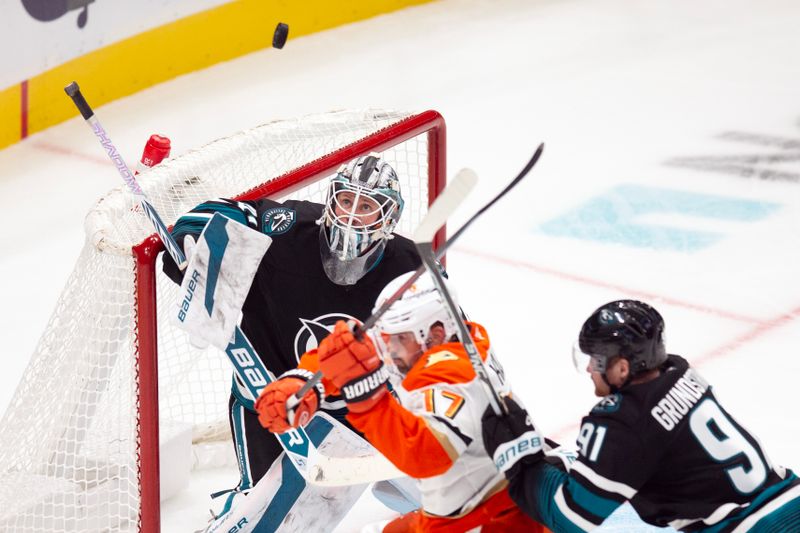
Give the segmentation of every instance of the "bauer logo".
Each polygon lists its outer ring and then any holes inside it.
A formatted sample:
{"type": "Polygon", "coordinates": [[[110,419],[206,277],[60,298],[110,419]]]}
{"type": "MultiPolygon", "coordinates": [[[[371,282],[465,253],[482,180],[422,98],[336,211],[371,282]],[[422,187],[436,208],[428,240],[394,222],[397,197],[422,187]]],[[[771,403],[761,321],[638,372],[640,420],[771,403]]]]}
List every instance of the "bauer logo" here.
{"type": "Polygon", "coordinates": [[[229,529],[227,533],[236,533],[244,530],[245,526],[248,524],[248,520],[245,518],[241,518],[234,526],[229,529]]]}
{"type": "Polygon", "coordinates": [[[194,293],[197,287],[198,279],[200,275],[199,271],[195,269],[192,273],[192,275],[187,286],[187,290],[178,313],[178,319],[182,322],[184,322],[186,318],[186,314],[189,310],[192,301],[194,296],[194,293]]]}
{"type": "Polygon", "coordinates": [[[496,467],[500,472],[504,472],[510,468],[522,457],[538,453],[542,448],[542,442],[540,436],[534,431],[528,431],[516,439],[500,446],[494,453],[494,460],[496,467]]]}
{"type": "Polygon", "coordinates": [[[293,226],[296,220],[296,211],[283,207],[277,207],[269,209],[263,213],[262,220],[262,232],[267,235],[271,236],[278,235],[285,233],[293,226]]]}

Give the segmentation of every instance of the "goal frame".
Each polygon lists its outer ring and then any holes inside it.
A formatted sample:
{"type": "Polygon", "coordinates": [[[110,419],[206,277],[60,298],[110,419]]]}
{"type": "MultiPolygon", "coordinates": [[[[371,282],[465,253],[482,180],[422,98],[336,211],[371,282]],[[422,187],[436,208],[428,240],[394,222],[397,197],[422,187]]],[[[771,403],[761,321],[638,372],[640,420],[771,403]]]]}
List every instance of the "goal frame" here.
{"type": "MultiPolygon", "coordinates": [[[[159,433],[157,292],[156,288],[157,257],[165,248],[157,234],[153,234],[132,248],[135,264],[135,297],[134,320],[136,327],[135,349],[136,353],[138,418],[137,426],[139,481],[140,492],[139,531],[143,533],[158,533],[160,529],[160,490],[159,433]]],[[[342,163],[374,151],[379,152],[420,135],[426,135],[428,146],[428,204],[432,203],[446,184],[446,129],[444,118],[437,111],[429,110],[411,116],[273,179],[236,197],[237,200],[250,200],[277,195],[286,195],[335,172],[342,163]]],[[[444,241],[447,229],[443,226],[436,234],[433,242],[436,249],[444,241]]]]}

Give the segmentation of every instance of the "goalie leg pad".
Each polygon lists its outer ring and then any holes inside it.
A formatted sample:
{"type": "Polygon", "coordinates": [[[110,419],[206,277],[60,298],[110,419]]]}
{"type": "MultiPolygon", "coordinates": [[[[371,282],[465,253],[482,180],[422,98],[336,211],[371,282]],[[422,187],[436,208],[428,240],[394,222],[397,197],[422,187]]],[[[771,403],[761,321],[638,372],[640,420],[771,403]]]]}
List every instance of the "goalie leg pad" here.
{"type": "MultiPolygon", "coordinates": [[[[366,483],[337,487],[308,485],[284,452],[273,464],[269,470],[245,497],[238,497],[226,515],[220,517],[207,529],[207,533],[226,533],[231,530],[241,533],[255,532],[259,533],[286,532],[307,533],[311,531],[330,531],[343,519],[367,487],[366,483]]],[[[358,441],[364,442],[360,437],[324,413],[317,413],[305,428],[314,444],[332,454],[339,450],[348,450],[358,441]]]]}

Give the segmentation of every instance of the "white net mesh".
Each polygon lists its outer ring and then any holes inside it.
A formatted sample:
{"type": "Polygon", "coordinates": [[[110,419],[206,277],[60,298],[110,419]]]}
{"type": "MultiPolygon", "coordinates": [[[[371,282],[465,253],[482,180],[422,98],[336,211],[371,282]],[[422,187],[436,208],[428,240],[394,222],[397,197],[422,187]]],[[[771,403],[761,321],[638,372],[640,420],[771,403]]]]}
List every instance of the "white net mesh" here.
{"type": "MultiPolygon", "coordinates": [[[[141,485],[148,482],[141,469],[141,431],[147,431],[140,412],[140,351],[136,311],[137,265],[131,250],[153,233],[151,225],[128,190],[120,186],[101,199],[86,218],[87,242],[0,426],[0,532],[142,531],[141,485]]],[[[271,123],[220,140],[147,171],[137,179],[166,224],[171,225],[182,214],[204,200],[219,197],[234,197],[360,140],[383,136],[410,114],[378,111],[353,112],[347,111],[271,123]]],[[[192,427],[192,441],[228,440],[227,409],[231,370],[223,352],[193,349],[167,319],[178,288],[162,275],[157,266],[159,422],[162,444],[175,426],[192,427]]],[[[400,175],[406,207],[398,232],[409,235],[428,206],[429,156],[428,135],[420,134],[380,152],[400,175]]],[[[287,196],[322,201],[325,193],[325,175],[287,196]]],[[[273,198],[286,199],[286,186],[281,185],[273,198]]],[[[338,165],[359,154],[342,153],[338,165]]]]}

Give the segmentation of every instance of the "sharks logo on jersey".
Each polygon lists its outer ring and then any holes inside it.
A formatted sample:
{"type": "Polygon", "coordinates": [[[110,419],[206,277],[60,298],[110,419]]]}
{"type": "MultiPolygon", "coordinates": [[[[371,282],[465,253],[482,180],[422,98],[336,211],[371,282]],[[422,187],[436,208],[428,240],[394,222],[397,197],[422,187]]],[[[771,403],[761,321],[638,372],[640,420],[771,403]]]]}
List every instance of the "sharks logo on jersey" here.
{"type": "Polygon", "coordinates": [[[603,398],[595,405],[591,412],[594,413],[610,413],[618,411],[623,397],[618,393],[614,393],[603,398]]]}
{"type": "Polygon", "coordinates": [[[294,224],[296,220],[296,211],[285,207],[275,207],[265,211],[262,216],[262,232],[270,236],[279,235],[287,232],[294,224]]]}
{"type": "Polygon", "coordinates": [[[317,347],[322,340],[330,333],[332,332],[337,321],[342,320],[354,320],[354,317],[341,313],[329,313],[310,320],[300,318],[302,325],[296,334],[294,343],[295,355],[298,361],[304,353],[317,347]]]}

